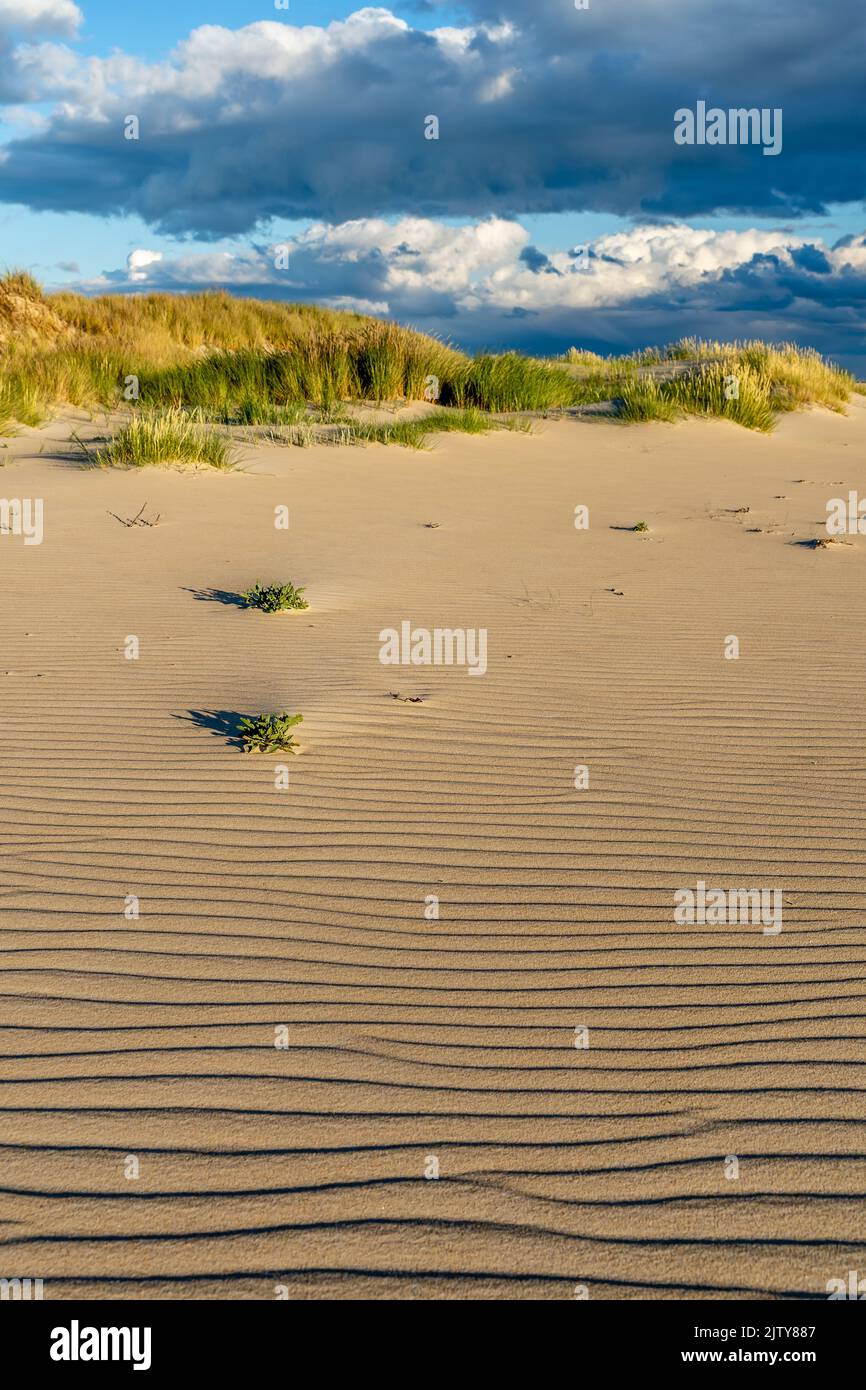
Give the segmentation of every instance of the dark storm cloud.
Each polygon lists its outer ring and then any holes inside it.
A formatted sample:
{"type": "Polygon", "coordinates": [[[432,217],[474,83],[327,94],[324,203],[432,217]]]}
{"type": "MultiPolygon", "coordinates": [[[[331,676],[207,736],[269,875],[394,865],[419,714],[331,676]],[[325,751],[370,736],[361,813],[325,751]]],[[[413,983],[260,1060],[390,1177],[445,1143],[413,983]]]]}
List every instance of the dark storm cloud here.
{"type": "Polygon", "coordinates": [[[44,130],[6,145],[0,171],[0,198],[37,208],[137,214],[163,231],[209,237],[245,232],[271,217],[343,219],[408,211],[429,216],[535,213],[585,209],[644,217],[685,217],[721,211],[790,217],[866,196],[863,100],[866,12],[861,0],[835,0],[831,9],[808,0],[727,0],[594,0],[585,12],[562,0],[472,0],[473,31],[433,37],[379,10],[362,10],[350,23],[298,29],[271,21],[231,32],[213,25],[197,30],[164,64],[148,66],[116,58],[71,71],[58,64],[53,89],[67,101],[44,130]],[[700,98],[720,107],[782,108],[783,149],[770,158],[757,146],[676,146],[672,114],[700,98]],[[122,139],[123,116],[133,113],[141,119],[140,141],[122,139]],[[424,140],[424,118],[439,117],[440,140],[424,140]]]}
{"type": "Polygon", "coordinates": [[[548,273],[559,274],[546,255],[533,246],[527,246],[520,252],[520,260],[536,273],[543,271],[548,273]]]}

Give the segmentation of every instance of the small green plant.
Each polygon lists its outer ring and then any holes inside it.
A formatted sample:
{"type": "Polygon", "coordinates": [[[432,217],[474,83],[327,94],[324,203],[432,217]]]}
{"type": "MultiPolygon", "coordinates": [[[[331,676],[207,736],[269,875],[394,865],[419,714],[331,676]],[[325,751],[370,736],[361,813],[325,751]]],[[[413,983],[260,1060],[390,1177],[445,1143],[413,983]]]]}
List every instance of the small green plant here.
{"type": "Polygon", "coordinates": [[[300,751],[290,730],[302,721],[302,714],[291,715],[283,714],[261,714],[255,717],[243,718],[239,721],[238,730],[244,752],[269,752],[278,751],[296,754],[300,751]]]}
{"type": "Polygon", "coordinates": [[[649,531],[649,527],[646,521],[641,520],[631,528],[635,532],[645,532],[649,531]]]}
{"type": "Polygon", "coordinates": [[[302,597],[305,588],[297,588],[291,583],[280,585],[263,585],[257,582],[251,589],[242,594],[246,605],[270,613],[288,610],[300,610],[307,609],[309,605],[302,597]]]}

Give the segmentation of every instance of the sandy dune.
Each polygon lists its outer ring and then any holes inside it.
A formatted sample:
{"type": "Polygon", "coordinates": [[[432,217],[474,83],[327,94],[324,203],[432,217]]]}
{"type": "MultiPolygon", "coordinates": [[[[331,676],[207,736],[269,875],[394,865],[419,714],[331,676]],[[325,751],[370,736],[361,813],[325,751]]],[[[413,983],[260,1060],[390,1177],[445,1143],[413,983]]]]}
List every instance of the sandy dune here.
{"type": "Polygon", "coordinates": [[[1,494],[45,498],[45,543],[1,534],[2,897],[2,1276],[43,1277],[46,1297],[273,1298],[279,1284],[293,1297],[570,1298],[581,1285],[591,1298],[826,1297],[827,1280],[866,1268],[862,1221],[864,1029],[866,536],[826,551],[796,544],[822,534],[827,499],[866,488],[866,403],[856,400],[847,419],[818,411],[786,418],[768,439],[717,421],[626,428],[613,423],[547,423],[533,436],[442,437],[426,454],[392,448],[248,450],[244,473],[86,471],[62,455],[63,424],[9,441],[1,494]],[[378,632],[401,624],[488,629],[488,671],[380,665],[378,632]],[[697,882],[782,889],[785,925],[777,936],[747,925],[675,925],[673,893],[697,882]],[[236,715],[278,709],[305,715],[287,790],[274,789],[275,756],[243,756],[225,737],[236,715]],[[229,597],[259,579],[306,584],[309,612],[272,616],[241,610],[229,597]],[[156,528],[121,526],[146,502],[156,528]],[[290,506],[290,531],[274,529],[276,505],[290,506]],[[575,505],[590,507],[590,530],[574,529],[575,505]],[[729,634],[740,637],[740,660],[723,659],[729,634]],[[575,790],[575,765],[589,766],[590,788],[575,790]],[[440,898],[440,920],[424,918],[427,895],[440,898]],[[127,636],[139,637],[140,659],[124,658],[127,636]]]}

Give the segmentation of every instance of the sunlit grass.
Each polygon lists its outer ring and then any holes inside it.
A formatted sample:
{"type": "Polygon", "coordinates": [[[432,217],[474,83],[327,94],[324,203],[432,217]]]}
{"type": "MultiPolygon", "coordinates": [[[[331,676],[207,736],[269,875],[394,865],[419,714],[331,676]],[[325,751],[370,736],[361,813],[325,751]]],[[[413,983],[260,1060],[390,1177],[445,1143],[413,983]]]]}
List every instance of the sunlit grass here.
{"type": "Polygon", "coordinates": [[[501,420],[474,408],[442,410],[421,419],[390,422],[385,424],[372,424],[360,423],[348,427],[348,442],[389,444],[420,449],[425,448],[429,436],[445,432],[458,432],[468,434],[481,434],[500,429],[530,429],[530,422],[501,420]]]}
{"type": "Polygon", "coordinates": [[[562,368],[514,353],[506,353],[498,355],[483,355],[458,365],[443,382],[440,398],[442,404],[501,412],[531,410],[539,411],[574,404],[576,395],[574,378],[562,368]]]}
{"type": "Polygon", "coordinates": [[[202,434],[200,422],[267,428],[300,444],[316,441],[316,424],[339,422],[338,442],[387,442],[419,447],[434,430],[480,431],[484,413],[546,412],[612,401],[625,421],[675,419],[684,413],[726,418],[751,429],[769,430],[780,412],[816,405],[843,412],[852,391],[866,389],[815,351],[792,344],[724,343],[694,338],[609,358],[574,346],[555,362],[508,352],[471,357],[427,335],[356,313],[233,297],[226,293],[83,296],[66,292],[45,296],[29,272],[11,271],[0,279],[0,430],[40,423],[60,406],[110,411],[123,406],[134,413],[113,444],[140,456],[178,436],[185,415],[198,427],[186,434],[186,448],[205,447],[215,459],[226,445],[220,434],[202,434]],[[447,408],[426,420],[362,426],[344,420],[347,402],[435,401],[447,408]],[[132,433],[137,411],[147,420],[138,437],[132,433]],[[725,377],[737,378],[737,394],[726,390],[725,377]]]}
{"type": "Polygon", "coordinates": [[[202,424],[193,416],[179,409],[171,408],[164,411],[135,414],[123,425],[106,445],[95,449],[82,445],[90,461],[97,465],[139,467],[177,463],[188,464],[202,464],[218,469],[226,469],[231,466],[230,445],[225,436],[202,424]]]}

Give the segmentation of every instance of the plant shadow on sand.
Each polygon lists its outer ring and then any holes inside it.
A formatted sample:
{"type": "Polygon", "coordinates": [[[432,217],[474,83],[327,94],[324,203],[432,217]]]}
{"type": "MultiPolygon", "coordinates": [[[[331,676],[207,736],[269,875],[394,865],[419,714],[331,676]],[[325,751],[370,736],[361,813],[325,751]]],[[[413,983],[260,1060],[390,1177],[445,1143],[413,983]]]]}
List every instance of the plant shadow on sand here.
{"type": "Polygon", "coordinates": [[[72,430],[68,441],[50,439],[42,442],[38,450],[38,456],[46,455],[52,462],[79,470],[98,470],[100,465],[95,456],[97,450],[108,445],[111,438],[109,433],[101,433],[83,441],[76,431],[72,430]]]}
{"type": "Polygon", "coordinates": [[[246,716],[236,711],[220,710],[190,710],[185,714],[179,714],[174,717],[212,732],[215,736],[223,738],[232,746],[238,748],[242,746],[239,730],[240,721],[246,716]]]}
{"type": "Polygon", "coordinates": [[[828,537],[823,537],[804,539],[799,539],[788,542],[791,546],[812,550],[817,550],[835,548],[842,546],[850,546],[852,542],[834,537],[828,537]]]}
{"type": "Polygon", "coordinates": [[[184,592],[190,593],[197,601],[214,602],[243,609],[248,606],[240,593],[225,590],[217,588],[206,588],[198,589],[185,587],[184,592]]]}

